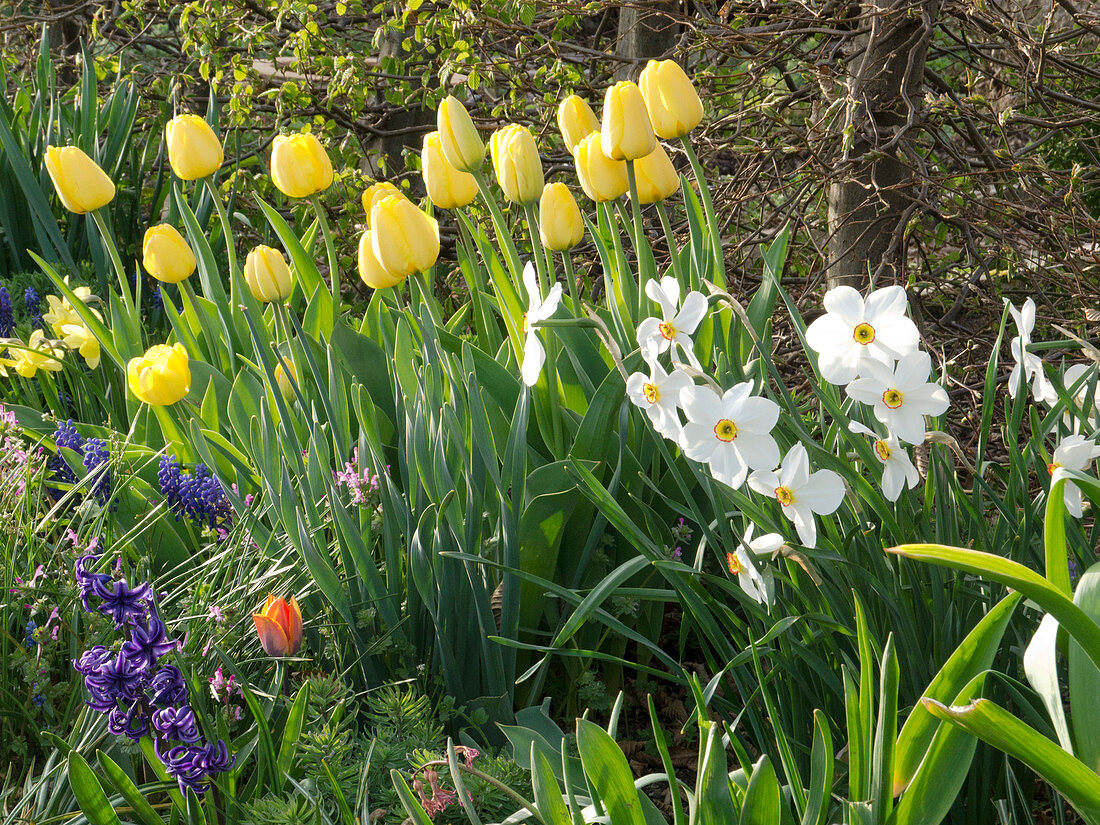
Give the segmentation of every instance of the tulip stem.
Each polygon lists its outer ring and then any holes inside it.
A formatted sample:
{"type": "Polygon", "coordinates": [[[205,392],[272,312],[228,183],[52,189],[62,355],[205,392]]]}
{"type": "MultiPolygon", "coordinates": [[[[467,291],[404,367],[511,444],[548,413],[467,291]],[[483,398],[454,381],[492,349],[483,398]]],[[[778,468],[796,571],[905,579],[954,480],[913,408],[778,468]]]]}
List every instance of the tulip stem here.
{"type": "MultiPolygon", "coordinates": [[[[667,242],[673,269],[677,281],[683,284],[684,282],[678,248],[672,231],[671,224],[668,214],[663,202],[659,201],[656,204],[658,213],[667,242]]],[[[696,289],[699,285],[692,283],[691,288],[696,289]]]]}
{"type": "Polygon", "coordinates": [[[218,214],[225,242],[231,277],[238,272],[237,262],[233,240],[233,236],[227,212],[221,200],[220,193],[215,186],[212,175],[204,179],[216,210],[218,214]]]}
{"type": "Polygon", "coordinates": [[[701,164],[687,136],[683,135],[681,139],[681,143],[692,167],[699,189],[711,239],[712,252],[715,268],[712,280],[723,289],[726,288],[724,259],[719,228],[715,213],[712,197],[704,176],[701,164]]]}
{"type": "Polygon", "coordinates": [[[638,270],[639,305],[638,310],[640,314],[642,307],[642,297],[645,293],[646,268],[643,262],[642,245],[645,239],[642,223],[641,209],[638,197],[637,179],[634,159],[628,159],[626,161],[634,231],[632,240],[635,248],[638,270]]]}
{"type": "Polygon", "coordinates": [[[577,292],[578,288],[569,251],[566,250],[562,252],[563,265],[565,272],[567,286],[573,306],[573,310],[574,314],[579,316],[581,309],[578,293],[577,292]]]}
{"type": "Polygon", "coordinates": [[[340,305],[340,280],[337,256],[330,227],[319,194],[314,193],[310,199],[317,217],[325,243],[330,273],[330,279],[334,309],[338,314],[340,305]]]}
{"type": "Polygon", "coordinates": [[[531,239],[532,256],[535,262],[540,288],[544,297],[548,294],[551,283],[547,270],[547,262],[538,229],[539,223],[533,204],[524,204],[523,209],[527,220],[529,232],[531,239]]]}
{"type": "Polygon", "coordinates": [[[519,256],[501,210],[490,190],[486,180],[480,169],[470,173],[474,176],[480,194],[489,209],[498,240],[508,259],[509,266],[512,271],[513,278],[520,279],[522,270],[519,256]]]}
{"type": "Polygon", "coordinates": [[[96,209],[91,212],[100,234],[103,244],[107,249],[120,285],[121,297],[125,313],[125,320],[128,336],[132,343],[140,343],[141,339],[140,328],[140,320],[137,315],[127,278],[127,274],[113,237],[108,228],[100,210],[96,209]]]}

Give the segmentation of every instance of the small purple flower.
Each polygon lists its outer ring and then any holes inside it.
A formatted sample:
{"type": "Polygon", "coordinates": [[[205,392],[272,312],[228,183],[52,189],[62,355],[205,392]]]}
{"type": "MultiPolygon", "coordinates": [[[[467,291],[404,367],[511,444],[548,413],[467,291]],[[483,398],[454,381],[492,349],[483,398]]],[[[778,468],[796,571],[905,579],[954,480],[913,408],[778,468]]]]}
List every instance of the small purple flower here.
{"type": "Polygon", "coordinates": [[[97,591],[102,601],[98,608],[99,612],[112,617],[116,628],[120,628],[127,624],[134,625],[142,623],[148,615],[148,605],[152,597],[151,586],[146,581],[131,589],[124,578],[113,582],[114,589],[105,595],[97,591]]]}
{"type": "Polygon", "coordinates": [[[153,705],[163,707],[179,704],[187,701],[187,688],[180,671],[175,665],[164,665],[153,676],[149,684],[151,695],[150,700],[153,705]]]}
{"type": "Polygon", "coordinates": [[[109,658],[98,667],[96,671],[85,678],[85,686],[101,700],[98,704],[102,704],[108,698],[133,701],[137,699],[142,680],[146,675],[145,669],[131,659],[124,653],[120,651],[117,657],[109,658]]]}
{"type": "Polygon", "coordinates": [[[153,726],[161,738],[172,739],[187,743],[197,742],[200,738],[196,717],[192,709],[187,704],[177,708],[164,708],[155,712],[153,716],[153,726]]]}
{"type": "MultiPolygon", "coordinates": [[[[76,564],[76,578],[80,591],[81,599],[86,612],[92,612],[94,608],[90,604],[89,599],[93,596],[103,599],[110,595],[111,591],[108,586],[112,583],[112,578],[109,574],[89,572],[88,566],[97,562],[100,556],[88,554],[80,557],[76,564]]],[[[75,547],[76,541],[74,533],[73,539],[75,547]]]]}
{"type": "Polygon", "coordinates": [[[107,661],[113,657],[112,652],[107,648],[101,645],[97,645],[83,652],[79,659],[73,661],[73,667],[79,673],[85,676],[91,675],[98,672],[99,668],[107,661]]]}
{"type": "MultiPolygon", "coordinates": [[[[106,441],[96,438],[90,438],[83,444],[83,465],[90,473],[102,465],[107,464],[110,459],[110,453],[106,441]]],[[[105,503],[110,496],[111,486],[111,477],[109,469],[104,469],[94,483],[91,492],[100,503],[105,503]]]]}
{"type": "Polygon", "coordinates": [[[131,631],[131,639],[123,643],[121,650],[132,660],[139,663],[144,668],[152,668],[160,657],[175,649],[178,640],[168,640],[165,625],[153,612],[146,624],[135,624],[131,631]]]}
{"type": "Polygon", "coordinates": [[[191,788],[200,794],[206,790],[202,783],[207,775],[228,770],[234,764],[234,758],[229,755],[227,746],[223,740],[219,740],[215,743],[208,743],[204,745],[178,745],[164,752],[158,748],[157,753],[168,773],[176,778],[182,791],[191,788]]]}
{"type": "Polygon", "coordinates": [[[143,711],[143,707],[139,704],[135,704],[127,709],[115,707],[108,714],[108,731],[117,736],[123,735],[136,742],[149,733],[150,729],[148,718],[143,711]]]}

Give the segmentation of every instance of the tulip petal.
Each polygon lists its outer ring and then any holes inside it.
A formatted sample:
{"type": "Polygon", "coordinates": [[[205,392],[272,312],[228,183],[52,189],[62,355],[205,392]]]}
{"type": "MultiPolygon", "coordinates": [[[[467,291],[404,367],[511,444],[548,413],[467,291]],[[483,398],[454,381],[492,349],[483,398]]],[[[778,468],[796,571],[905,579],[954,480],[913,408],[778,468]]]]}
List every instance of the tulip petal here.
{"type": "Polygon", "coordinates": [[[263,615],[253,615],[254,623],[263,649],[269,656],[278,657],[285,656],[290,648],[290,642],[282,629],[271,619],[263,615]]]}

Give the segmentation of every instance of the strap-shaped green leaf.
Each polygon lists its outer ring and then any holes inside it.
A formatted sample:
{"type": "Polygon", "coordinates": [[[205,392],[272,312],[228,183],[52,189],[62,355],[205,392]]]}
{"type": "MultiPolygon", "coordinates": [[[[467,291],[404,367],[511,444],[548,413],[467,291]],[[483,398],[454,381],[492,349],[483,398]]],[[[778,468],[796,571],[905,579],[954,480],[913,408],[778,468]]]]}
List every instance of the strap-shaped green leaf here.
{"type": "Polygon", "coordinates": [[[121,825],[120,819],[112,808],[99,780],[86,760],[77,751],[70,751],[68,761],[68,771],[69,781],[81,811],[92,825],[121,825]]]}
{"type": "Polygon", "coordinates": [[[640,799],[626,758],[619,746],[602,727],[581,718],[577,723],[577,744],[584,770],[599,798],[601,804],[615,825],[646,825],[640,799]]]}
{"type": "Polygon", "coordinates": [[[927,699],[922,702],[937,717],[954,723],[986,742],[1028,765],[1061,793],[1090,825],[1100,825],[1100,777],[1079,760],[1067,753],[1057,744],[990,700],[978,699],[965,706],[949,706],[927,699]]]}

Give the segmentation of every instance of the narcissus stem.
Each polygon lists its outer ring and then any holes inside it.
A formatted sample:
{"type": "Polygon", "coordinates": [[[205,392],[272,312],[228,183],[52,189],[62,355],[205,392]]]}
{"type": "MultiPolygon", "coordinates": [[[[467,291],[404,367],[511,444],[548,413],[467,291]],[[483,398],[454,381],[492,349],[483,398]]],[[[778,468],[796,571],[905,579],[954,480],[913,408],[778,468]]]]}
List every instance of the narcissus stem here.
{"type": "MultiPolygon", "coordinates": [[[[682,269],[679,255],[679,251],[676,244],[667,210],[662,201],[657,201],[656,206],[657,210],[667,242],[672,263],[673,271],[678,282],[684,284],[682,269]]],[[[692,283],[690,289],[698,289],[698,284],[692,283]]]]}

